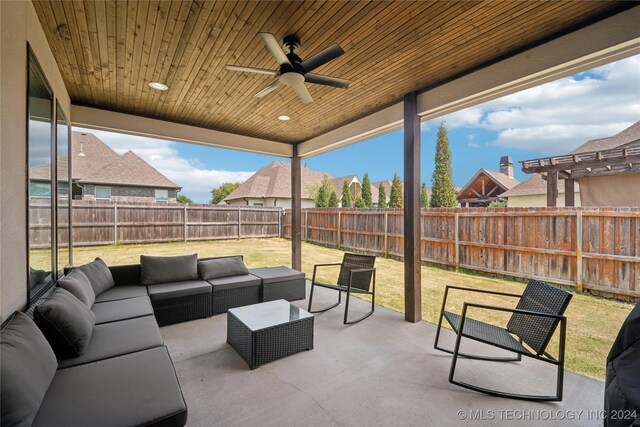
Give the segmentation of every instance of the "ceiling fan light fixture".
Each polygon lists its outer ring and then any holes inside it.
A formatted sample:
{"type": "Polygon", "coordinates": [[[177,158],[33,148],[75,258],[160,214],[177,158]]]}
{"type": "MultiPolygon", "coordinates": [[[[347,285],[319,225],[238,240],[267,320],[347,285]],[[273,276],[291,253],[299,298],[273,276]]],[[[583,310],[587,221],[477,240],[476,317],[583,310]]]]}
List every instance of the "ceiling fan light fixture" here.
{"type": "Polygon", "coordinates": [[[286,115],[280,115],[276,118],[281,121],[286,121],[290,120],[290,116],[286,115]]]}
{"type": "Polygon", "coordinates": [[[158,82],[154,81],[149,83],[149,86],[154,89],[164,91],[168,90],[168,86],[165,84],[161,82],[158,82]]]}

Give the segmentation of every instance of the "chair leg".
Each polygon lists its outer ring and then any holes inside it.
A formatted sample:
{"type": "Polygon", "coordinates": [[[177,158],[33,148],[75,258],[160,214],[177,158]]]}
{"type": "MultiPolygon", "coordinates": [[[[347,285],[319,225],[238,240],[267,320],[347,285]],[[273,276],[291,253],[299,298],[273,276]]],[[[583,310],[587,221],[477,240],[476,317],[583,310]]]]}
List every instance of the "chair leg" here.
{"type": "Polygon", "coordinates": [[[308,310],[306,310],[310,313],[319,313],[327,311],[341,304],[341,296],[342,292],[338,290],[338,302],[328,307],[322,309],[316,310],[311,310],[313,294],[314,287],[314,283],[312,281],[312,284],[309,301],[308,310]]]}
{"type": "Polygon", "coordinates": [[[349,306],[350,292],[346,292],[346,298],[344,318],[344,323],[345,325],[350,324],[354,324],[359,322],[365,319],[373,314],[374,310],[374,306],[373,297],[372,300],[372,305],[371,310],[361,317],[351,321],[348,321],[348,312],[349,306]]]}
{"type": "Polygon", "coordinates": [[[462,335],[458,333],[454,350],[449,376],[449,381],[450,383],[467,389],[479,392],[498,397],[502,397],[520,400],[533,401],[562,401],[562,381],[564,369],[562,363],[558,363],[558,368],[556,389],[557,391],[555,396],[532,395],[511,393],[498,391],[477,386],[467,383],[455,380],[454,378],[455,370],[459,353],[459,349],[462,335]]]}

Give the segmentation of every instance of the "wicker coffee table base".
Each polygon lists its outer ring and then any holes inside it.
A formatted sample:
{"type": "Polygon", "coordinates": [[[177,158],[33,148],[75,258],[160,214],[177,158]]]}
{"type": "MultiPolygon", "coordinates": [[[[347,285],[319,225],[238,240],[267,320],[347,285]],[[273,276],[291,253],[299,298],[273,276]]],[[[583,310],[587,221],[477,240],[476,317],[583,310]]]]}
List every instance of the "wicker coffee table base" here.
{"type": "Polygon", "coordinates": [[[247,363],[250,368],[254,369],[263,364],[306,350],[313,350],[313,317],[298,320],[254,331],[250,329],[232,313],[228,311],[227,318],[227,341],[247,363]]]}

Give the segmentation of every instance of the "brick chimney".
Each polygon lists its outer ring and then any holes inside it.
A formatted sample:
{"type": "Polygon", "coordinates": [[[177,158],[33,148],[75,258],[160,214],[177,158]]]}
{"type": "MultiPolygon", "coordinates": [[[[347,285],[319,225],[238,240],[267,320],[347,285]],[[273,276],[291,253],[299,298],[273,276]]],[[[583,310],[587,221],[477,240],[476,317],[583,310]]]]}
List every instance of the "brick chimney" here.
{"type": "Polygon", "coordinates": [[[509,156],[502,156],[500,160],[500,172],[512,178],[513,178],[514,175],[513,162],[512,158],[509,156]]]}

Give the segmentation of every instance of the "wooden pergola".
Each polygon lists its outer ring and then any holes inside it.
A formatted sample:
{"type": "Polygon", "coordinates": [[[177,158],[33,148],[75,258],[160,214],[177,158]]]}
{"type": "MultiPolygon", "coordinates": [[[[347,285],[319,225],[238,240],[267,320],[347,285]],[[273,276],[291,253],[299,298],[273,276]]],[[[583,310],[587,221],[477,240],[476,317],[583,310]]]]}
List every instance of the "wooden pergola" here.
{"type": "MultiPolygon", "coordinates": [[[[41,63],[56,76],[56,88],[65,87],[70,121],[76,126],[247,151],[290,158],[292,162],[292,268],[301,269],[301,160],[398,129],[404,129],[404,198],[405,319],[412,323],[422,319],[419,222],[420,122],[437,117],[575,73],[640,53],[640,6],[632,2],[587,2],[576,0],[557,2],[416,2],[394,1],[325,2],[271,1],[195,2],[183,1],[157,2],[71,2],[35,0],[32,5],[41,27],[28,40],[41,63]],[[320,69],[325,74],[353,80],[348,90],[309,85],[314,103],[303,106],[291,90],[281,90],[261,99],[253,95],[268,83],[262,76],[225,72],[225,63],[271,69],[277,65],[256,34],[269,31],[278,39],[293,33],[301,39],[305,57],[337,42],[347,53],[320,69]],[[149,89],[149,82],[165,82],[169,90],[160,92],[149,89]],[[284,124],[275,118],[282,113],[292,117],[284,124]]],[[[24,6],[5,1],[4,9],[16,9],[16,16],[24,6]]],[[[11,46],[26,49],[22,37],[11,46]]],[[[6,34],[21,34],[18,20],[15,28],[6,34]]]]}
{"type": "Polygon", "coordinates": [[[565,206],[575,206],[574,193],[575,180],[581,178],[621,175],[640,172],[640,147],[616,148],[607,150],[534,159],[521,161],[523,173],[541,173],[547,184],[547,206],[557,206],[559,180],[564,180],[565,192],[565,206]]]}

